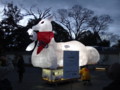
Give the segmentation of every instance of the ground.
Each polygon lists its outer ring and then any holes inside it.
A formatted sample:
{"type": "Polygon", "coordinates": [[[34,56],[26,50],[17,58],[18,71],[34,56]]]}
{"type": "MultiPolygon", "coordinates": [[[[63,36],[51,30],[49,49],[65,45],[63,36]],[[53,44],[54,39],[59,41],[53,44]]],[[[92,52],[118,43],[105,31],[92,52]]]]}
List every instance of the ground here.
{"type": "Polygon", "coordinates": [[[21,83],[18,82],[18,75],[16,71],[17,70],[15,70],[8,75],[8,79],[11,81],[13,88],[13,90],[66,90],[64,89],[69,90],[102,90],[102,88],[110,83],[111,81],[107,76],[105,72],[106,71],[94,71],[96,70],[91,71],[92,81],[92,85],[90,86],[84,86],[82,82],[80,81],[71,82],[62,84],[54,85],[56,84],[52,85],[46,84],[42,79],[42,78],[41,74],[42,76],[41,70],[40,68],[36,68],[28,66],[26,66],[26,72],[24,74],[23,82],[21,83]]]}

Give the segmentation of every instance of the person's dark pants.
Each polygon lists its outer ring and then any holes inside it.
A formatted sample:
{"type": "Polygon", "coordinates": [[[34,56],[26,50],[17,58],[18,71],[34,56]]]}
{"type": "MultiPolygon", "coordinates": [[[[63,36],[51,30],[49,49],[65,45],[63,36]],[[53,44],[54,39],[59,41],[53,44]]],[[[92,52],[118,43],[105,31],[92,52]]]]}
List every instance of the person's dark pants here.
{"type": "Polygon", "coordinates": [[[83,85],[92,85],[91,81],[89,80],[83,80],[83,85]]]}
{"type": "Polygon", "coordinates": [[[23,78],[23,73],[19,72],[19,82],[22,82],[23,78]]]}

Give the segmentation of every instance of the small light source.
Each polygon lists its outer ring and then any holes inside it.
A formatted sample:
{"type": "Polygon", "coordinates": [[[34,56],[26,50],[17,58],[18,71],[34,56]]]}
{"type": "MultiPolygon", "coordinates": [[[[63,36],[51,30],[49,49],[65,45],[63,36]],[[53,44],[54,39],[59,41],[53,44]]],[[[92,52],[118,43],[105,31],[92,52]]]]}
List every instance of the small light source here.
{"type": "Polygon", "coordinates": [[[102,68],[96,67],[95,70],[100,71],[105,71],[106,69],[107,68],[102,68]]]}

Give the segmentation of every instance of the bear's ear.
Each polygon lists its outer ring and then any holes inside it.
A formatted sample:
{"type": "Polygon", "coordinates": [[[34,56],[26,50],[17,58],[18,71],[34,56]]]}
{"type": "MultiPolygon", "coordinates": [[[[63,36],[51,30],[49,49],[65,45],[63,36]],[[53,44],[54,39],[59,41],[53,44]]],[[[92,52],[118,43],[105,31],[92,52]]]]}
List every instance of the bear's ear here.
{"type": "Polygon", "coordinates": [[[48,17],[48,20],[52,21],[53,20],[53,16],[52,15],[48,17]]]}

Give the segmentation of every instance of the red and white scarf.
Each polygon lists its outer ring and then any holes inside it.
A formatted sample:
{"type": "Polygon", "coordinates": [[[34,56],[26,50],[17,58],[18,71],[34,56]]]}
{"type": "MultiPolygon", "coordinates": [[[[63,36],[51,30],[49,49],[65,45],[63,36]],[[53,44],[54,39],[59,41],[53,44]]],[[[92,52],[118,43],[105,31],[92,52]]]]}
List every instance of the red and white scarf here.
{"type": "Polygon", "coordinates": [[[38,32],[37,35],[37,39],[39,43],[37,51],[37,54],[39,54],[43,49],[44,48],[49,44],[51,40],[54,36],[54,33],[52,32],[38,32]]]}

